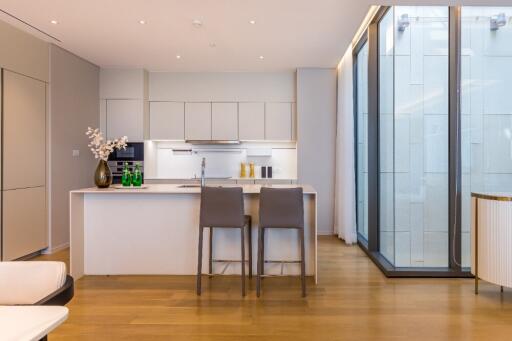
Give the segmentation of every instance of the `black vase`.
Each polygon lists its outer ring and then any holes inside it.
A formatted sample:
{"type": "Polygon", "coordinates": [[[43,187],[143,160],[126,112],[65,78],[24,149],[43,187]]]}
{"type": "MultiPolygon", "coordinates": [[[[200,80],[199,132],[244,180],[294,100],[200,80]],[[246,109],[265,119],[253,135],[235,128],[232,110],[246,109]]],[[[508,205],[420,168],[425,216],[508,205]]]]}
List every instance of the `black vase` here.
{"type": "Polygon", "coordinates": [[[99,188],[108,188],[112,183],[112,174],[107,162],[108,161],[100,160],[96,169],[95,174],[95,185],[99,188]]]}

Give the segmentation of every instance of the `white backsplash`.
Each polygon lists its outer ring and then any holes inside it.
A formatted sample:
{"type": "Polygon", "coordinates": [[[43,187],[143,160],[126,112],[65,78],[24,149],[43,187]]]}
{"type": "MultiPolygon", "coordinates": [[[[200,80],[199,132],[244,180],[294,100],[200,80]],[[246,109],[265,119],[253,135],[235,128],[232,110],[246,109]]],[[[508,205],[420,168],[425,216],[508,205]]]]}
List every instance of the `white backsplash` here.
{"type": "MultiPolygon", "coordinates": [[[[254,162],[256,177],[261,177],[260,166],[273,166],[273,179],[297,179],[297,161],[296,144],[287,142],[280,143],[276,142],[270,143],[263,142],[245,143],[236,146],[208,145],[193,145],[181,142],[145,141],[145,179],[187,179],[200,176],[202,158],[206,158],[206,177],[226,177],[239,178],[241,162],[254,162]],[[271,156],[248,156],[248,154],[266,155],[271,154],[271,156]]],[[[249,169],[247,165],[247,175],[249,175],[249,169]]]]}

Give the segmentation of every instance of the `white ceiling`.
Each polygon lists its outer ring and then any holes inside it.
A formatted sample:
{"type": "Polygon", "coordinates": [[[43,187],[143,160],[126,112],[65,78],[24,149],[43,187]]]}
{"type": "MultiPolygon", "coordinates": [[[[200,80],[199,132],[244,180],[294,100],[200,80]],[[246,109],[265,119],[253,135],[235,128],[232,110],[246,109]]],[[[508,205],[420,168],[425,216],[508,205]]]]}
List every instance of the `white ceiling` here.
{"type": "MultiPolygon", "coordinates": [[[[141,67],[153,71],[260,71],[287,70],[299,67],[335,67],[374,0],[367,0],[0,0],[0,8],[57,38],[62,42],[49,39],[36,31],[2,13],[0,18],[68,50],[100,66],[107,67],[141,67]],[[194,19],[203,21],[203,27],[198,29],[191,26],[194,19]],[[50,20],[57,20],[60,24],[52,25],[50,20]],[[140,25],[138,20],[145,20],[148,24],[140,25]],[[248,24],[250,20],[257,20],[255,25],[248,24]],[[216,43],[216,48],[209,47],[210,43],[216,43]]],[[[423,4],[489,3],[485,0],[454,1],[450,0],[398,0],[394,1],[384,0],[381,4],[423,4]]],[[[495,4],[507,4],[512,0],[494,0],[495,4]]]]}
{"type": "MultiPolygon", "coordinates": [[[[123,67],[142,67],[152,71],[254,71],[285,70],[300,67],[335,67],[369,8],[370,0],[145,0],[0,0],[0,8],[57,38],[63,42],[50,41],[100,66],[123,67]],[[194,19],[203,21],[203,27],[198,29],[191,26],[194,19]],[[55,26],[49,22],[54,19],[60,23],[55,26]],[[248,24],[250,20],[257,20],[255,25],[248,24]],[[145,25],[139,24],[139,20],[148,21],[145,25]],[[216,43],[216,48],[209,47],[209,43],[216,43]],[[177,60],[175,55],[180,55],[181,59],[177,60]]],[[[2,13],[0,18],[41,37],[42,35],[2,13]]]]}

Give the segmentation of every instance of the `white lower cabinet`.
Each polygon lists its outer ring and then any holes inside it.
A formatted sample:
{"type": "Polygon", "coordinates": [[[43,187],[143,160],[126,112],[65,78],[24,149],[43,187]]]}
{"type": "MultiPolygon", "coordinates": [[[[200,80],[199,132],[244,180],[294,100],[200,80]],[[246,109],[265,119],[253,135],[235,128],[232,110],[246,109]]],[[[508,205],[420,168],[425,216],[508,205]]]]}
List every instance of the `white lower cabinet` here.
{"type": "Polygon", "coordinates": [[[185,103],[185,140],[211,140],[212,136],[211,131],[212,118],[211,103],[185,103]]]}
{"type": "Polygon", "coordinates": [[[37,187],[33,188],[19,189],[3,191],[3,214],[2,218],[3,230],[2,247],[3,245],[3,261],[13,260],[30,254],[48,247],[48,239],[46,223],[46,195],[45,187],[37,187]]]}
{"type": "Polygon", "coordinates": [[[238,127],[238,103],[212,103],[212,140],[238,140],[239,136],[238,127]]]}
{"type": "Polygon", "coordinates": [[[273,141],[292,141],[292,103],[265,103],[265,139],[273,141]]]}
{"type": "Polygon", "coordinates": [[[144,101],[135,99],[117,99],[113,100],[109,99],[106,102],[106,135],[107,139],[112,139],[119,138],[123,136],[127,136],[129,142],[144,142],[144,101]]]}
{"type": "Polygon", "coordinates": [[[150,139],[155,140],[184,140],[185,136],[185,104],[182,102],[151,102],[149,114],[150,116],[150,139]]]}

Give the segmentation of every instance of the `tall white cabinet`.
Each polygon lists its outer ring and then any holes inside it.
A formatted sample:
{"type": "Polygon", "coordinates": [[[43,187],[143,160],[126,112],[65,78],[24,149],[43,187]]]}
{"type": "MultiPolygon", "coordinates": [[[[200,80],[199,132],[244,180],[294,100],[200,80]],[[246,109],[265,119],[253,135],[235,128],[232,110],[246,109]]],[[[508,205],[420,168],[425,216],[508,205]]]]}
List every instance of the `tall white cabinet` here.
{"type": "Polygon", "coordinates": [[[3,208],[2,223],[2,260],[13,260],[41,250],[48,246],[48,239],[46,221],[46,94],[47,83],[3,69],[3,86],[2,90],[3,100],[3,124],[2,128],[3,142],[2,148],[3,156],[3,163],[2,204],[3,208]]]}
{"type": "Polygon", "coordinates": [[[100,129],[105,134],[107,139],[115,139],[123,136],[127,136],[129,142],[143,142],[145,138],[149,135],[149,114],[148,89],[148,75],[147,71],[140,69],[100,69],[100,129]]]}

